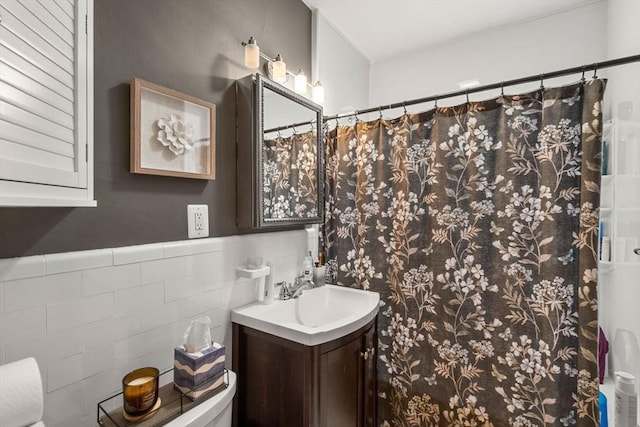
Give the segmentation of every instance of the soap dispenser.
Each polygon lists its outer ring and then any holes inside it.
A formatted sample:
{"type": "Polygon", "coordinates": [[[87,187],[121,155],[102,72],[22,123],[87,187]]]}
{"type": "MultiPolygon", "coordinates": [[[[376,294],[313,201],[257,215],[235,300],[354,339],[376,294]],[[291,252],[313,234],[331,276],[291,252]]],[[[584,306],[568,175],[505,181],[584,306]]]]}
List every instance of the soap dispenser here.
{"type": "Polygon", "coordinates": [[[306,256],[303,261],[301,275],[304,281],[309,282],[313,282],[313,264],[311,254],[308,255],[310,256],[306,256]]]}

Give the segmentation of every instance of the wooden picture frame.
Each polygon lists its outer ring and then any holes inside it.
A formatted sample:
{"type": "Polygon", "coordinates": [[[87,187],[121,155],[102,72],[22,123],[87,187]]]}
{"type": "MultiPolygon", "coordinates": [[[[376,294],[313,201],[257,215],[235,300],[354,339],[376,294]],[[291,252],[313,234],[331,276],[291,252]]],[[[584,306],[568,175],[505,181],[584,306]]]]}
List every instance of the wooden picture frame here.
{"type": "Polygon", "coordinates": [[[211,180],[215,179],[215,104],[148,82],[135,77],[131,84],[131,114],[130,169],[131,173],[158,175],[211,180]]]}

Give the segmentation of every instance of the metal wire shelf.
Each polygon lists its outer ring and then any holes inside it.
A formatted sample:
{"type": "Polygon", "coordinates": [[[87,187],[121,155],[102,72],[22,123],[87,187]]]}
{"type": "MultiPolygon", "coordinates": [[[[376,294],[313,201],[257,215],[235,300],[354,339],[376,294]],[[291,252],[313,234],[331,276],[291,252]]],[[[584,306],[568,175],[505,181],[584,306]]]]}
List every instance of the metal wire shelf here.
{"type": "MultiPolygon", "coordinates": [[[[97,404],[97,421],[98,425],[106,427],[124,427],[133,426],[140,427],[161,426],[166,424],[201,403],[214,396],[229,386],[229,372],[225,367],[222,377],[222,382],[219,386],[208,392],[193,400],[185,393],[181,392],[174,388],[173,381],[172,381],[159,388],[159,397],[161,400],[161,405],[156,409],[148,413],[155,413],[143,421],[135,422],[131,422],[126,420],[123,414],[122,403],[122,392],[113,395],[103,400],[97,404]],[[119,398],[120,402],[115,401],[119,398]]],[[[220,380],[219,376],[201,384],[189,392],[194,392],[207,389],[211,385],[220,380]]],[[[160,378],[165,375],[173,372],[173,367],[161,373],[160,378]]]]}

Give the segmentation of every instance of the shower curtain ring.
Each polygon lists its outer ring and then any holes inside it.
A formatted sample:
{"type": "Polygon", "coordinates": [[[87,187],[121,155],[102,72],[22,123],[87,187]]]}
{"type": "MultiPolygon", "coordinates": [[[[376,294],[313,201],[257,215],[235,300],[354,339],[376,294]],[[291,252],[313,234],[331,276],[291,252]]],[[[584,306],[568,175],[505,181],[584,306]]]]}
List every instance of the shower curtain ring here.
{"type": "Polygon", "coordinates": [[[541,73],[540,76],[540,89],[544,89],[544,73],[541,73]]]}
{"type": "Polygon", "coordinates": [[[502,81],[501,84],[500,88],[501,90],[501,97],[504,97],[504,81],[502,81]]]}
{"type": "Polygon", "coordinates": [[[586,66],[584,65],[582,65],[582,71],[581,82],[584,83],[586,81],[585,76],[585,72],[586,66]]]}
{"type": "Polygon", "coordinates": [[[434,108],[437,109],[438,107],[438,95],[436,95],[434,101],[434,108]]]}
{"type": "Polygon", "coordinates": [[[358,109],[357,111],[356,109],[354,113],[356,123],[360,122],[361,121],[358,115],[359,113],[358,109]]]}
{"type": "Polygon", "coordinates": [[[470,102],[469,97],[469,90],[467,89],[465,90],[466,98],[466,102],[468,103],[470,102]]]}
{"type": "Polygon", "coordinates": [[[407,114],[406,103],[406,101],[403,101],[403,110],[405,115],[407,114]]]}
{"type": "Polygon", "coordinates": [[[313,132],[314,130],[313,123],[312,119],[309,123],[310,125],[310,132],[313,132]]]}
{"type": "Polygon", "coordinates": [[[379,118],[382,119],[383,117],[382,110],[382,106],[380,106],[379,109],[379,118]]]}
{"type": "Polygon", "coordinates": [[[599,63],[597,62],[595,62],[594,65],[594,73],[592,79],[596,79],[598,78],[597,73],[597,71],[599,63]]]}

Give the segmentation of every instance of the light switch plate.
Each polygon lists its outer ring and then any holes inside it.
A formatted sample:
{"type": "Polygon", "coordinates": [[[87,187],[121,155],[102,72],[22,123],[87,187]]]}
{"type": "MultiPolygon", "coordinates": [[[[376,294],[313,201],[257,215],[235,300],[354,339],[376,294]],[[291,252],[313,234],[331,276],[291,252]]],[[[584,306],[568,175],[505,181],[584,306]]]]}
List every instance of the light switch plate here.
{"type": "Polygon", "coordinates": [[[209,236],[208,209],[208,205],[188,205],[187,208],[188,230],[188,238],[200,238],[209,236]]]}

